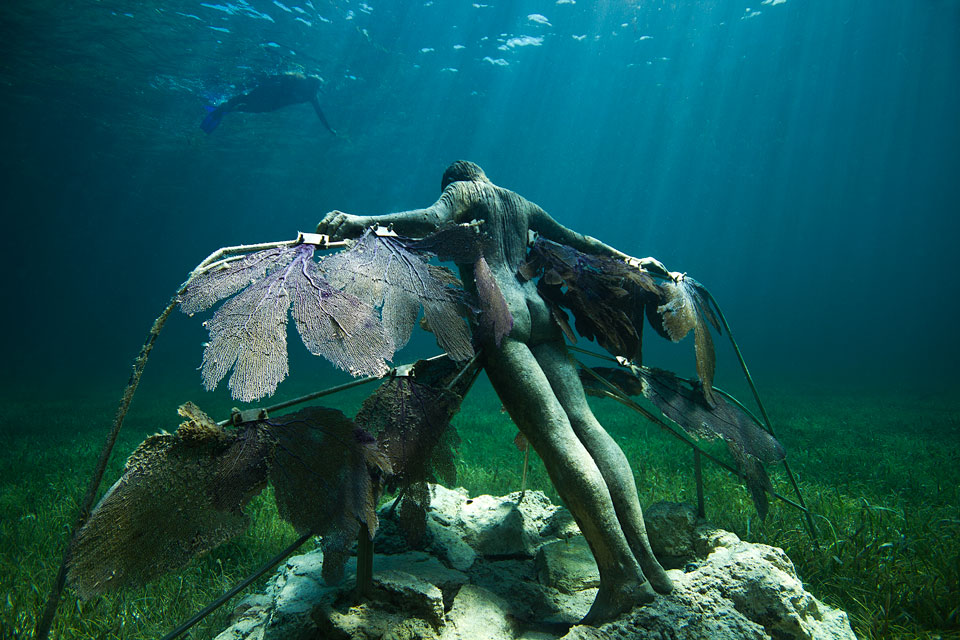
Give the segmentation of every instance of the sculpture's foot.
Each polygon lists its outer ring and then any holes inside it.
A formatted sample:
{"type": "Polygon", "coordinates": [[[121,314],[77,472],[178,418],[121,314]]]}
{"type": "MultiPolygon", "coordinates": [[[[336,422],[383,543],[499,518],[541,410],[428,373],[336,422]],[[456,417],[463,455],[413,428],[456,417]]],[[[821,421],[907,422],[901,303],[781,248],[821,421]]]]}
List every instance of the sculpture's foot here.
{"type": "Polygon", "coordinates": [[[589,611],[579,624],[594,626],[613,620],[634,608],[648,603],[656,599],[656,593],[648,580],[638,584],[633,582],[613,587],[606,587],[602,584],[595,600],[589,611]]]}
{"type": "Polygon", "coordinates": [[[643,571],[653,588],[657,593],[665,595],[670,593],[674,590],[674,585],[671,579],[659,563],[654,560],[649,566],[642,566],[643,571]]]}

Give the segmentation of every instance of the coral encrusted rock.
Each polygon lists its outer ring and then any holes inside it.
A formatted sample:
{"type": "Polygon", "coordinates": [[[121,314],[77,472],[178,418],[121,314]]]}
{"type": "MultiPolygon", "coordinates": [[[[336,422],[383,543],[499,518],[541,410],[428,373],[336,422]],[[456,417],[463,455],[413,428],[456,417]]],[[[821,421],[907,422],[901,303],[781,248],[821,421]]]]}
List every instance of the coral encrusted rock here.
{"type": "MultiPolygon", "coordinates": [[[[676,587],[673,592],[597,628],[576,625],[594,600],[599,582],[595,562],[567,511],[554,505],[540,492],[515,493],[503,497],[481,496],[470,498],[466,491],[432,485],[425,550],[405,549],[401,530],[385,522],[374,546],[395,552],[374,556],[374,588],[371,596],[359,604],[352,595],[355,560],[349,561],[344,583],[326,586],[321,579],[322,554],[319,550],[289,559],[277,572],[264,593],[247,596],[234,611],[233,624],[215,640],[303,640],[315,638],[373,640],[624,640],[637,638],[661,640],[856,640],[845,613],[821,602],[804,589],[789,558],[778,548],[744,541],[697,518],[689,506],[661,502],[645,511],[653,549],[667,567],[676,587]]],[[[388,519],[389,503],[379,512],[383,520],[388,519]]]]}

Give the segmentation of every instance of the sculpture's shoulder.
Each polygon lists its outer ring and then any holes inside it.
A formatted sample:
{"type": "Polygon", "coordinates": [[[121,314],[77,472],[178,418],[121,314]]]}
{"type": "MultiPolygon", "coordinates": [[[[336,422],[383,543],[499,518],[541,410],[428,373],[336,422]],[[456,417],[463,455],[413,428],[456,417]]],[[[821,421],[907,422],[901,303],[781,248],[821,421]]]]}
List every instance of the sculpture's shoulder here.
{"type": "Polygon", "coordinates": [[[525,210],[540,209],[538,205],[516,192],[489,182],[462,182],[454,183],[450,186],[456,185],[462,198],[469,201],[482,203],[488,206],[509,209],[521,209],[525,210]]]}
{"type": "Polygon", "coordinates": [[[495,185],[478,181],[457,181],[449,184],[444,190],[442,196],[452,201],[468,204],[476,201],[480,199],[489,192],[491,188],[496,189],[495,185]]]}
{"type": "Polygon", "coordinates": [[[519,226],[517,232],[525,238],[531,216],[542,210],[539,206],[515,192],[486,181],[458,181],[446,186],[440,201],[445,201],[451,212],[454,222],[461,223],[477,220],[490,222],[496,220],[500,221],[497,226],[505,223],[511,228],[519,226]]]}
{"type": "Polygon", "coordinates": [[[441,196],[441,200],[452,211],[454,219],[458,222],[464,222],[474,219],[485,219],[492,209],[496,207],[498,187],[487,182],[471,181],[458,181],[450,184],[445,188],[441,196]]]}

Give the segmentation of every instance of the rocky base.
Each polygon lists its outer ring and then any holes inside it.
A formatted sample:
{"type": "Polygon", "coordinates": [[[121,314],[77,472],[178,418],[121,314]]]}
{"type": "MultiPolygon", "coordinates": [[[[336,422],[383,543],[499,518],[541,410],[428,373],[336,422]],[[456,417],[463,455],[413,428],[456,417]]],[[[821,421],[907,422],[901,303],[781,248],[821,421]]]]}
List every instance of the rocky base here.
{"type": "Polygon", "coordinates": [[[481,496],[471,499],[465,491],[432,486],[423,550],[411,550],[392,521],[383,517],[376,542],[374,594],[359,605],[352,592],[354,561],[349,564],[343,584],[326,587],[321,578],[322,555],[319,550],[289,559],[277,572],[264,593],[247,596],[234,611],[233,624],[215,640],[302,640],[313,639],[458,640],[651,638],[656,639],[856,639],[844,612],[823,604],[804,590],[788,557],[779,548],[742,542],[733,534],[698,521],[689,507],[664,502],[653,506],[644,514],[654,550],[668,568],[676,587],[674,592],[601,627],[576,626],[595,598],[599,577],[590,551],[567,510],[552,505],[542,492],[527,492],[518,505],[518,492],[502,497],[481,496]]]}

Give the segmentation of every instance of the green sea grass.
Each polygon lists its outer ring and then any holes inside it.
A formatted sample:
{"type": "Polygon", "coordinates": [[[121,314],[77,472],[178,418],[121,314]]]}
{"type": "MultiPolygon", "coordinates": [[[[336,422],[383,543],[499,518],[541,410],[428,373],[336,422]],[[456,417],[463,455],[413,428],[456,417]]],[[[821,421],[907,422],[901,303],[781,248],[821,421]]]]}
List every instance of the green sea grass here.
{"type": "MultiPolygon", "coordinates": [[[[774,502],[765,522],[758,519],[748,492],[728,474],[705,462],[706,515],[712,522],[748,540],[784,547],[808,589],[823,601],[847,610],[859,638],[960,638],[960,414],[951,396],[781,390],[767,393],[767,405],[820,533],[820,549],[814,548],[798,511],[774,502]]],[[[0,595],[0,638],[29,638],[62,556],[65,533],[74,517],[103,437],[96,427],[108,424],[112,408],[108,403],[84,402],[35,404],[14,396],[6,400],[0,430],[5,440],[0,452],[0,595]]],[[[53,628],[54,638],[157,638],[204,606],[296,538],[293,529],[279,519],[269,489],[247,507],[253,522],[249,532],[194,562],[186,569],[139,589],[127,589],[81,604],[68,588],[53,628]]],[[[462,440],[457,482],[473,493],[503,494],[520,489],[523,455],[513,444],[515,429],[482,376],[454,422],[462,440]]],[[[600,420],[623,447],[635,471],[643,505],[662,500],[696,503],[692,452],[634,413],[611,401],[591,400],[600,420]]],[[[138,400],[108,468],[106,486],[120,475],[124,460],[144,436],[163,428],[176,429],[176,400],[146,394],[138,400]]],[[[227,625],[230,603],[203,622],[187,637],[208,638],[227,625]]],[[[540,461],[532,455],[526,487],[543,490],[557,501],[540,461]]],[[[360,389],[321,401],[351,414],[366,393],[360,389]]],[[[776,488],[789,489],[781,469],[769,469],[776,488]]],[[[706,442],[706,448],[723,456],[722,446],[706,442]]],[[[215,416],[226,407],[210,407],[215,416]]],[[[252,587],[262,589],[266,576],[252,587]]]]}

